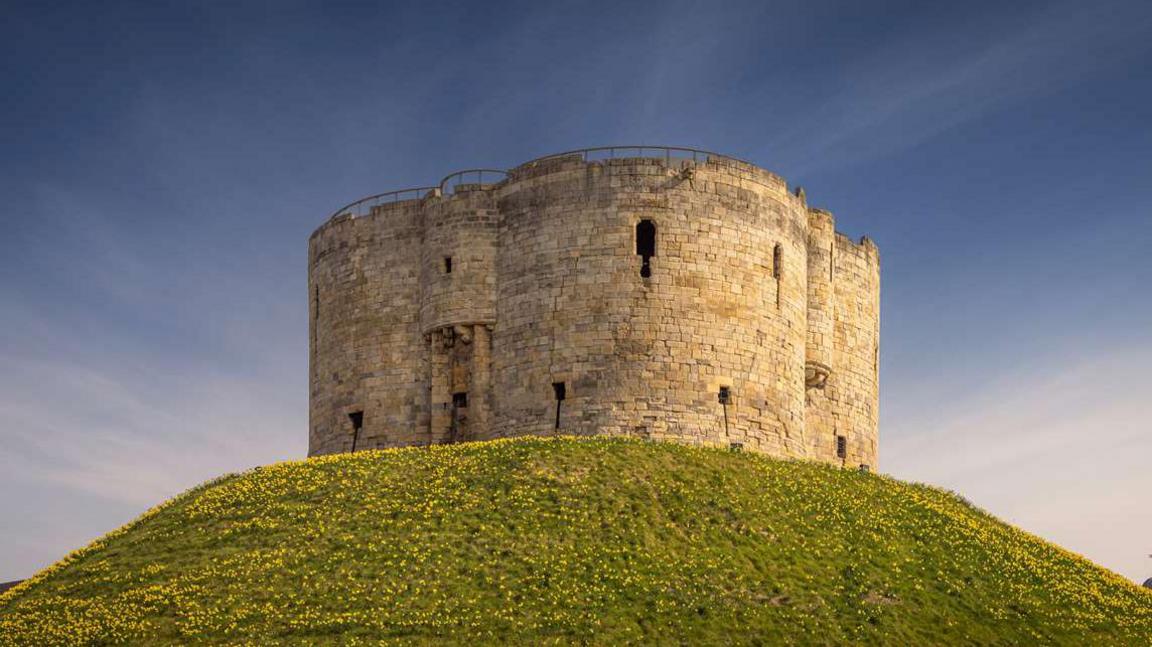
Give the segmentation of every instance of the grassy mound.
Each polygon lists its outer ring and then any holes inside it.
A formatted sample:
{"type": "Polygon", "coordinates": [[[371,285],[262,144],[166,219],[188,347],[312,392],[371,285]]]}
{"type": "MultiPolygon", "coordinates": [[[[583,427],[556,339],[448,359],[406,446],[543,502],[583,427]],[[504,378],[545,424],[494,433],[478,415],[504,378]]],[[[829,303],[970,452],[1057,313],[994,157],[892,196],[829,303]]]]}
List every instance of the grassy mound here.
{"type": "Polygon", "coordinates": [[[1145,645],[1152,641],[1152,594],[1087,561],[996,520],[943,491],[815,464],[771,460],[744,453],[610,439],[523,440],[361,453],[280,464],[217,480],[177,497],[0,597],[0,644],[167,643],[489,643],[872,644],[994,644],[1145,645]]]}

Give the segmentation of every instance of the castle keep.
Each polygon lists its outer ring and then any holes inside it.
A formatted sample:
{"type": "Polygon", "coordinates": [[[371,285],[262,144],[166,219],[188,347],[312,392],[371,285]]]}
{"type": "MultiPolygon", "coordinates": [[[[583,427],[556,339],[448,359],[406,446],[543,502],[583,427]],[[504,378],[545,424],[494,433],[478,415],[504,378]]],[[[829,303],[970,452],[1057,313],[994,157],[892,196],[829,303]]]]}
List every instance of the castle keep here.
{"type": "Polygon", "coordinates": [[[879,254],[871,239],[852,240],[835,231],[832,213],[808,206],[803,190],[789,191],[783,179],[744,161],[691,149],[649,147],[586,150],[550,156],[504,171],[467,171],[447,177],[440,185],[374,196],[345,207],[314,232],[309,241],[310,365],[310,455],[530,435],[575,434],[621,435],[736,448],[779,456],[809,458],[853,466],[878,464],[879,254]]]}

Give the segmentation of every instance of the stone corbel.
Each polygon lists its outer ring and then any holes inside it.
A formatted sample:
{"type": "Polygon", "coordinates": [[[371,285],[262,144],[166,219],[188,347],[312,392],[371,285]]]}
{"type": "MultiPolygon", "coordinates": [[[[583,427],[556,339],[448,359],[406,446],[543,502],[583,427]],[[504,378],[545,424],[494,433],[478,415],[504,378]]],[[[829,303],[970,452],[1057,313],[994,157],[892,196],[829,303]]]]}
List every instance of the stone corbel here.
{"type": "Polygon", "coordinates": [[[472,332],[469,326],[455,326],[453,329],[454,336],[465,344],[470,344],[472,341],[472,332]]]}
{"type": "Polygon", "coordinates": [[[820,389],[824,388],[831,373],[831,368],[822,363],[814,361],[807,361],[805,365],[805,384],[806,388],[816,388],[820,389]]]}

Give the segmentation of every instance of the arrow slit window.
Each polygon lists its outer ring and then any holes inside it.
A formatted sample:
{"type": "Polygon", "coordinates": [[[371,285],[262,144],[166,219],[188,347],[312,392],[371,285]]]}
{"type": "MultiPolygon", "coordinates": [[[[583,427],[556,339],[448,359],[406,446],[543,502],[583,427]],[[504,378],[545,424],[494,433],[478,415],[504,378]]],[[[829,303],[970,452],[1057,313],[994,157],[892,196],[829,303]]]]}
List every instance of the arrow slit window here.
{"type": "Polygon", "coordinates": [[[651,276],[651,270],[650,259],[655,256],[656,242],[656,225],[650,220],[645,219],[640,221],[636,226],[636,254],[642,257],[642,262],[639,275],[643,278],[647,278],[651,276]]]}

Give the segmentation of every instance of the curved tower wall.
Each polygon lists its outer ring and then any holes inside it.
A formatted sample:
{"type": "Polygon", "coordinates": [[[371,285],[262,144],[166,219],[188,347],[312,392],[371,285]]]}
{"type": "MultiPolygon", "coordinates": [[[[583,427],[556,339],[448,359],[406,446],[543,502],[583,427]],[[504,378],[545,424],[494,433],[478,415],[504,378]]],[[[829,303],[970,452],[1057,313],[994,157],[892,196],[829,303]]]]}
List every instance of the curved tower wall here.
{"type": "Polygon", "coordinates": [[[423,241],[416,241],[414,251],[421,256],[419,283],[422,293],[420,308],[421,331],[427,333],[441,327],[482,322],[491,325],[496,319],[496,280],[495,269],[499,215],[491,192],[467,186],[459,189],[451,197],[430,199],[423,210],[423,241]]]}
{"type": "Polygon", "coordinates": [[[808,374],[810,386],[807,390],[807,423],[815,444],[811,453],[820,459],[852,466],[863,465],[876,468],[878,460],[879,254],[874,243],[866,237],[856,244],[839,232],[825,235],[820,223],[832,220],[829,213],[814,210],[810,223],[814,224],[810,238],[810,278],[818,265],[830,280],[815,288],[811,280],[809,286],[809,358],[825,363],[829,371],[825,380],[813,386],[811,365],[808,374]],[[811,314],[821,310],[831,315],[821,320],[811,314]]]}
{"type": "Polygon", "coordinates": [[[515,170],[502,195],[501,248],[519,251],[501,255],[498,272],[500,321],[494,332],[495,388],[500,395],[495,426],[502,435],[556,433],[554,383],[564,382],[567,397],[560,407],[560,430],[565,433],[631,435],[728,446],[732,443],[780,455],[803,455],[803,383],[789,377],[802,374],[804,357],[806,251],[804,212],[779,178],[755,168],[637,158],[586,164],[577,159],[515,170]],[[636,252],[636,226],[642,219],[654,223],[656,231],[650,278],[639,275],[643,259],[636,252]],[[785,269],[778,283],[772,276],[775,245],[782,245],[785,269]],[[731,393],[727,407],[719,401],[721,386],[731,393]]]}
{"type": "Polygon", "coordinates": [[[835,234],[831,213],[808,209],[803,194],[792,195],[781,178],[751,165],[720,157],[696,162],[664,158],[626,158],[588,162],[578,155],[545,159],[518,167],[499,185],[463,185],[453,194],[391,205],[362,218],[337,217],[319,229],[311,241],[310,291],[319,295],[320,315],[314,317],[310,455],[350,450],[352,433],[348,412],[365,412],[357,448],[452,442],[531,434],[611,434],[743,448],[775,455],[875,465],[877,391],[874,360],[877,331],[878,257],[870,241],[858,246],[835,234]],[[642,277],[636,225],[645,219],[655,225],[655,250],[642,277]],[[826,381],[814,386],[805,369],[815,361],[830,368],[826,381]],[[845,458],[837,457],[836,435],[845,435],[845,458]]]}
{"type": "Polygon", "coordinates": [[[309,245],[310,342],[310,454],[351,451],[355,433],[350,415],[359,411],[367,422],[356,439],[357,448],[418,443],[426,438],[427,416],[426,396],[427,354],[419,319],[421,299],[420,267],[423,214],[420,201],[406,201],[375,208],[369,218],[337,217],[313,233],[309,245]]]}
{"type": "Polygon", "coordinates": [[[837,428],[834,409],[824,401],[836,361],[835,336],[836,308],[834,269],[833,269],[835,238],[834,220],[832,214],[818,209],[808,209],[807,260],[808,267],[807,304],[808,321],[807,325],[805,374],[806,396],[806,421],[810,454],[826,460],[835,460],[839,457],[836,444],[837,428]]]}
{"type": "Polygon", "coordinates": [[[461,185],[451,197],[440,196],[425,205],[420,280],[422,295],[420,324],[427,343],[429,427],[426,442],[436,443],[468,441],[487,437],[490,426],[491,396],[490,331],[496,320],[496,267],[499,218],[492,192],[479,185],[461,185]]]}
{"type": "Polygon", "coordinates": [[[858,245],[842,234],[837,234],[835,249],[835,297],[837,313],[835,335],[837,379],[834,383],[834,396],[837,401],[839,422],[847,437],[847,464],[863,464],[875,467],[878,461],[878,443],[879,299],[879,250],[869,238],[863,238],[858,245]]]}
{"type": "Polygon", "coordinates": [[[829,375],[827,371],[834,362],[834,346],[835,310],[833,265],[835,239],[834,222],[831,214],[823,210],[811,209],[807,213],[808,224],[807,247],[806,253],[808,270],[807,295],[807,308],[808,318],[806,348],[807,367],[806,382],[811,386],[819,387],[829,375]]]}

